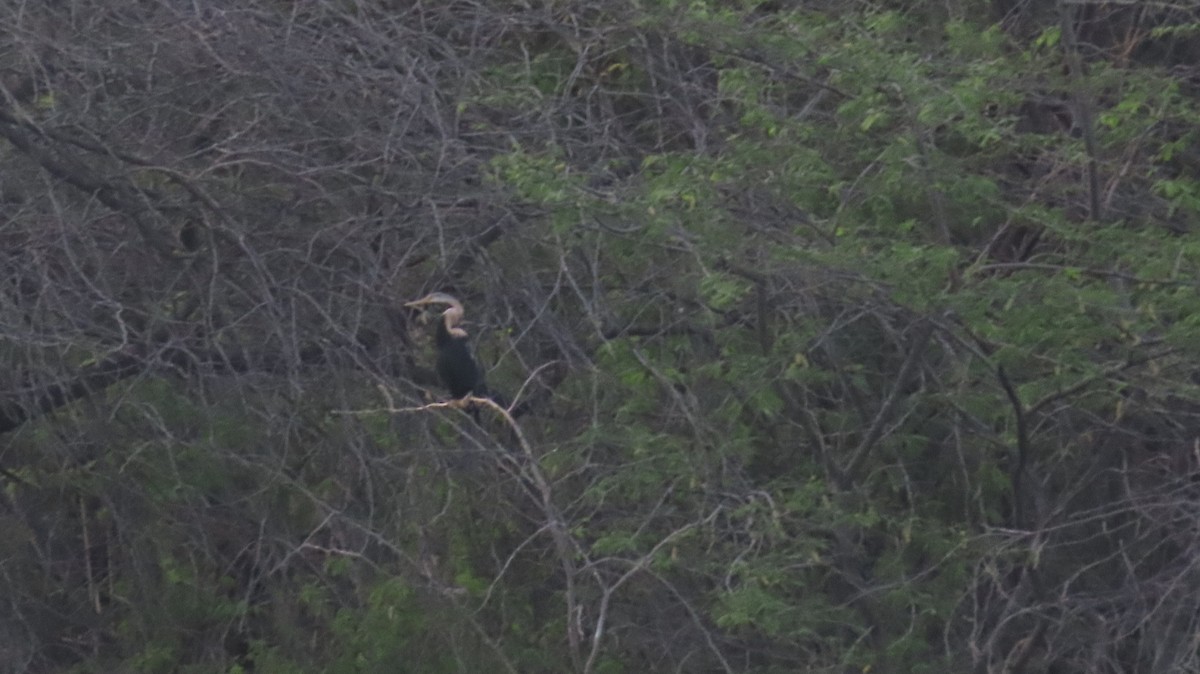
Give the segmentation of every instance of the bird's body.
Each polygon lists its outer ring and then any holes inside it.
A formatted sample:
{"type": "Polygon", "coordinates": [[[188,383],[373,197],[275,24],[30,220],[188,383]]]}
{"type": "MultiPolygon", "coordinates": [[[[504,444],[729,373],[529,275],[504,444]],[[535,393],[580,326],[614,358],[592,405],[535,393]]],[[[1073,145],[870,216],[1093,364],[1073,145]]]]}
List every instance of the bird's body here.
{"type": "Polygon", "coordinates": [[[435,340],[438,353],[436,364],[437,373],[453,398],[461,398],[471,395],[487,397],[487,390],[483,374],[472,354],[468,338],[464,335],[454,335],[446,324],[444,319],[438,325],[435,340]]]}
{"type": "Polygon", "coordinates": [[[433,293],[421,299],[407,303],[406,306],[422,308],[431,304],[447,305],[440,318],[435,336],[435,344],[438,352],[436,364],[437,374],[453,398],[457,399],[469,396],[492,397],[487,388],[483,372],[472,354],[467,333],[460,325],[464,314],[462,304],[454,297],[444,293],[433,293]]]}

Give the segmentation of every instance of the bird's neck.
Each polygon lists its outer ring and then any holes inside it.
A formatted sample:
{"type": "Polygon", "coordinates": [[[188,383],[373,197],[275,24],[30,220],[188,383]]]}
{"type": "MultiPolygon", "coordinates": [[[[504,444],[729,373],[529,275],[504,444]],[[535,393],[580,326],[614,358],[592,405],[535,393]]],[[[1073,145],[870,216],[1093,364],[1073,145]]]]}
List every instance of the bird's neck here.
{"type": "Polygon", "coordinates": [[[437,346],[442,346],[456,340],[465,340],[468,336],[465,330],[455,325],[448,325],[448,321],[443,320],[439,322],[435,339],[437,346]]]}

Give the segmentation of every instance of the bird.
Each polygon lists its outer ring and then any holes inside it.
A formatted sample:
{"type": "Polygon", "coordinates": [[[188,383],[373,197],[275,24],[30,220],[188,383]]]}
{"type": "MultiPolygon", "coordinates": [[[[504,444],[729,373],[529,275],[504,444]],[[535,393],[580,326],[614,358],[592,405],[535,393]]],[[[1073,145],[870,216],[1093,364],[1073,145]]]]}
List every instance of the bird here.
{"type": "Polygon", "coordinates": [[[483,372],[472,354],[467,333],[461,326],[464,314],[462,303],[451,295],[441,292],[434,292],[420,299],[405,303],[406,307],[422,309],[430,305],[444,305],[448,307],[441,314],[435,335],[435,343],[437,351],[436,372],[453,399],[460,399],[470,396],[482,397],[497,400],[487,387],[483,372]]]}

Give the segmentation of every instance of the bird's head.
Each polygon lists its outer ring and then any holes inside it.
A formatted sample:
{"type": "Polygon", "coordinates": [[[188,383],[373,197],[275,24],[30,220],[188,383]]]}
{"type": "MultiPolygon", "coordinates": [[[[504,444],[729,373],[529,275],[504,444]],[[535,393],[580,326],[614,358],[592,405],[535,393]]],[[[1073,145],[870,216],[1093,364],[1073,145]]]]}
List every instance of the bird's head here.
{"type": "Polygon", "coordinates": [[[451,295],[440,292],[434,292],[420,299],[404,303],[404,306],[414,308],[423,309],[429,306],[439,306],[443,305],[447,307],[442,313],[446,328],[452,335],[466,337],[466,332],[459,325],[463,318],[464,312],[461,302],[451,295]]]}

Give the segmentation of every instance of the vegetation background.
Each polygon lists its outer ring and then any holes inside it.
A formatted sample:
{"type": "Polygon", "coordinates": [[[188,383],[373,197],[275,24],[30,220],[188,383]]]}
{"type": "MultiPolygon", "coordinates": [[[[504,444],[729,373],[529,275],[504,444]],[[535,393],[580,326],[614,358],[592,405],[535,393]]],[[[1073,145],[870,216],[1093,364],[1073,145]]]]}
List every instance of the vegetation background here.
{"type": "Polygon", "coordinates": [[[0,673],[45,672],[840,672],[1200,672],[1200,233],[1200,10],[1193,1],[1017,0],[132,0],[7,1],[0,8],[0,673]],[[431,404],[431,328],[400,305],[434,289],[459,295],[491,384],[517,402],[514,422],[431,404]]]}

